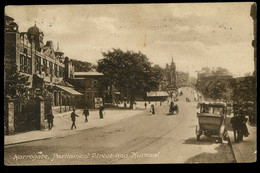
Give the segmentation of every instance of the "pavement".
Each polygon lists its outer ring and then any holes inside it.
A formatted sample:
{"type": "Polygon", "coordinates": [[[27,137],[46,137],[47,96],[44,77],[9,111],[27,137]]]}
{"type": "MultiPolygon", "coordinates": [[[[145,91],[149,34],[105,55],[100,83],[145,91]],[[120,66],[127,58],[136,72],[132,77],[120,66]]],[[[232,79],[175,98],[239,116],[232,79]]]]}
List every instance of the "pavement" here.
{"type": "Polygon", "coordinates": [[[254,125],[247,123],[247,127],[250,135],[248,137],[244,137],[243,140],[243,142],[237,143],[235,143],[234,138],[234,134],[231,125],[230,120],[233,115],[227,115],[226,125],[228,133],[229,139],[230,144],[232,149],[233,154],[237,163],[249,163],[256,162],[257,160],[257,146],[256,148],[257,142],[257,129],[256,125],[254,125]]]}
{"type": "Polygon", "coordinates": [[[85,123],[85,117],[86,116],[82,115],[83,110],[81,109],[75,111],[78,116],[80,117],[76,117],[76,123],[77,129],[71,130],[71,126],[72,122],[71,123],[70,115],[72,111],[68,111],[63,113],[59,113],[58,111],[53,111],[54,117],[54,124],[52,130],[45,129],[26,132],[9,135],[4,135],[4,144],[5,146],[22,143],[52,138],[62,137],[73,134],[77,133],[82,130],[93,128],[100,127],[112,124],[125,119],[129,118],[142,112],[144,109],[139,106],[137,109],[133,110],[128,109],[124,110],[108,109],[103,110],[104,115],[104,119],[100,119],[98,110],[89,110],[90,114],[88,117],[88,121],[89,122],[85,123]]]}
{"type": "MultiPolygon", "coordinates": [[[[80,116],[76,120],[77,129],[73,130],[70,129],[71,125],[70,115],[71,111],[63,113],[58,113],[58,111],[54,111],[54,126],[52,130],[45,129],[15,134],[13,135],[5,135],[4,139],[5,143],[5,146],[21,143],[32,141],[61,137],[77,133],[83,130],[92,128],[101,127],[115,123],[121,120],[127,119],[144,111],[144,102],[137,102],[136,109],[134,110],[127,109],[127,110],[106,109],[104,112],[104,119],[100,119],[99,116],[98,110],[90,110],[90,115],[86,124],[85,121],[85,116],[82,115],[82,109],[75,112],[80,116]]],[[[231,126],[229,122],[231,117],[227,117],[227,128],[231,146],[233,154],[237,163],[245,163],[256,162],[257,158],[256,137],[257,126],[247,124],[248,130],[250,134],[248,137],[244,137],[244,141],[239,143],[234,143],[234,135],[231,126]]],[[[150,103],[152,104],[159,105],[159,101],[158,103],[150,103]]],[[[119,105],[119,107],[123,107],[123,105],[119,105]]],[[[150,105],[148,104],[148,110],[150,105]]]]}
{"type": "Polygon", "coordinates": [[[257,148],[256,146],[257,142],[256,143],[257,137],[256,135],[257,131],[257,127],[253,125],[251,125],[247,123],[248,131],[249,131],[249,135],[248,137],[244,137],[242,142],[238,143],[235,143],[234,138],[234,134],[230,127],[230,129],[228,129],[228,133],[230,141],[230,142],[232,148],[233,154],[237,163],[249,163],[256,162],[257,160],[257,148]]]}

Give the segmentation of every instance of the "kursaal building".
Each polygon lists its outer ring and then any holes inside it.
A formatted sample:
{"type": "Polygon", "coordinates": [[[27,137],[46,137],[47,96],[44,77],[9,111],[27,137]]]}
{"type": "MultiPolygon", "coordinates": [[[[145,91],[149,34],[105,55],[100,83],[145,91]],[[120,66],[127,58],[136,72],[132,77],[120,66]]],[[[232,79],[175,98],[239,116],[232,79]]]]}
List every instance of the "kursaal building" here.
{"type": "MultiPolygon", "coordinates": [[[[100,94],[101,91],[99,83],[100,77],[104,74],[96,73],[94,75],[87,73],[87,79],[82,80],[81,76],[74,76],[74,67],[73,63],[69,58],[64,56],[64,52],[61,51],[58,43],[55,51],[53,41],[43,42],[44,34],[36,25],[36,24],[28,29],[27,32],[19,32],[19,27],[12,17],[5,15],[5,30],[4,34],[5,40],[5,59],[12,59],[17,66],[18,73],[28,76],[30,84],[29,89],[30,95],[37,97],[42,95],[43,90],[47,90],[52,96],[50,103],[40,97],[42,103],[38,105],[33,102],[29,105],[23,105],[8,97],[5,98],[5,134],[16,132],[26,131],[45,128],[46,119],[46,115],[52,108],[57,106],[57,109],[61,112],[71,110],[73,106],[82,108],[86,105],[90,108],[96,108],[95,103],[96,97],[102,100],[104,95],[100,94]]],[[[4,79],[8,75],[5,70],[4,79]]]]}

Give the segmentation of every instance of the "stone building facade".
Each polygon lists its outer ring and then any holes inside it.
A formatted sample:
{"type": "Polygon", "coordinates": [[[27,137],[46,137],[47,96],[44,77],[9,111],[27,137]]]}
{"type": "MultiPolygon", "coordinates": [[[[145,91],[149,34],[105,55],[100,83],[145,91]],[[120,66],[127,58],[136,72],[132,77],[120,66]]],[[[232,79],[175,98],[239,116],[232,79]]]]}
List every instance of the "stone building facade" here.
{"type": "MultiPolygon", "coordinates": [[[[5,15],[5,24],[4,37],[5,41],[4,48],[4,59],[12,59],[17,66],[18,72],[29,77],[30,87],[29,85],[31,95],[41,95],[45,89],[52,94],[52,100],[48,104],[45,100],[44,115],[52,109],[52,106],[61,106],[65,104],[70,106],[74,106],[73,101],[75,97],[82,95],[82,94],[74,90],[72,85],[68,83],[68,78],[73,78],[74,74],[74,65],[70,62],[68,57],[64,57],[64,53],[60,50],[59,45],[55,51],[53,41],[47,41],[45,45],[43,40],[44,34],[36,25],[31,27],[25,32],[20,32],[19,27],[12,17],[5,15]]],[[[27,119],[29,113],[24,110],[24,106],[21,106],[14,110],[17,112],[13,117],[17,119],[14,123],[23,124],[21,123],[28,124],[27,119]],[[19,119],[14,116],[19,115],[20,115],[23,122],[18,123],[19,119]]],[[[5,71],[4,78],[6,79],[7,75],[5,71]]],[[[19,131],[23,131],[21,127],[19,131]]],[[[34,114],[31,112],[32,116],[34,114]]],[[[15,129],[19,129],[18,127],[15,129]]]]}
{"type": "Polygon", "coordinates": [[[70,82],[74,87],[77,91],[83,94],[82,96],[77,98],[75,105],[80,108],[84,108],[84,106],[86,106],[91,109],[98,108],[100,103],[96,104],[97,100],[101,100],[103,105],[103,103],[106,101],[104,100],[106,97],[106,92],[103,92],[102,85],[101,87],[101,82],[103,75],[102,73],[96,72],[74,72],[74,78],[70,78],[69,80],[70,82]]]}

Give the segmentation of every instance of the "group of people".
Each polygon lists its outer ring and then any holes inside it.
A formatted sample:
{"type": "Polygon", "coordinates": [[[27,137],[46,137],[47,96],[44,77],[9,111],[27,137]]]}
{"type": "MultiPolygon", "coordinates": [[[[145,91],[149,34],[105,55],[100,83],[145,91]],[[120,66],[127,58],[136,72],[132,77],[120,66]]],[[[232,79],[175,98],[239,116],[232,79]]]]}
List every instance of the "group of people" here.
{"type": "MultiPolygon", "coordinates": [[[[52,112],[52,111],[51,109],[47,115],[48,129],[51,130],[53,126],[53,122],[54,116],[52,112]]],[[[76,117],[80,117],[75,113],[75,109],[73,107],[73,110],[71,114],[71,122],[72,120],[71,130],[76,129],[76,117]]],[[[89,111],[86,105],[85,108],[83,110],[82,115],[86,116],[85,117],[85,123],[89,122],[88,121],[89,111]]],[[[100,119],[103,119],[103,112],[104,108],[105,107],[101,106],[99,108],[99,113],[100,119]]]]}
{"type": "MultiPolygon", "coordinates": [[[[172,100],[170,104],[170,108],[169,112],[178,111],[178,106],[179,105],[175,104],[172,100]]],[[[150,108],[150,114],[155,114],[155,106],[152,104],[150,108]]],[[[144,103],[145,109],[147,109],[147,103],[146,102],[144,103]]],[[[174,100],[176,101],[179,99],[174,100]]]]}
{"type": "MultiPolygon", "coordinates": [[[[152,103],[150,110],[150,114],[155,114],[155,108],[153,104],[152,103]]],[[[147,103],[146,102],[144,103],[145,109],[147,109],[147,103]]],[[[149,103],[150,105],[150,100],[149,103]]]]}
{"type": "Polygon", "coordinates": [[[248,137],[249,133],[246,125],[247,119],[245,116],[244,114],[243,116],[242,110],[240,110],[237,115],[233,116],[230,121],[230,122],[232,125],[233,130],[234,134],[234,139],[236,143],[242,142],[243,141],[243,137],[248,137]]]}

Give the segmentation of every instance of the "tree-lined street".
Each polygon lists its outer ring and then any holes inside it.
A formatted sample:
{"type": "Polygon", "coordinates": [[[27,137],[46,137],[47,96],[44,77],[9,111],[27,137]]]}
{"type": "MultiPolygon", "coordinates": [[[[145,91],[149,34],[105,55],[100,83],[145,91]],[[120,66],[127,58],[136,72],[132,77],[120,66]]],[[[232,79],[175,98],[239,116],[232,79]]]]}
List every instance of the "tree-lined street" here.
{"type": "Polygon", "coordinates": [[[67,5],[18,6],[8,5],[5,9],[5,48],[4,61],[5,65],[4,82],[4,132],[5,138],[4,165],[80,165],[103,164],[162,164],[191,163],[219,163],[252,162],[256,161],[257,92],[256,63],[256,3],[246,3],[142,4],[116,4],[65,6],[67,5]]]}
{"type": "Polygon", "coordinates": [[[50,164],[112,164],[121,164],[168,163],[228,163],[235,162],[232,153],[229,143],[216,143],[214,139],[202,136],[200,141],[196,141],[195,128],[197,124],[196,109],[196,102],[186,102],[184,98],[188,97],[192,98],[191,89],[183,90],[184,95],[179,97],[178,103],[180,111],[178,115],[167,115],[169,107],[165,101],[161,107],[159,103],[155,106],[155,115],[149,114],[149,109],[143,111],[143,113],[107,126],[99,128],[94,128],[82,131],[74,135],[32,142],[6,147],[5,152],[5,162],[7,165],[12,164],[31,164],[35,165],[50,164]],[[34,162],[28,155],[36,155],[34,162]],[[45,159],[36,157],[41,155],[49,156],[45,159]],[[20,159],[23,155],[27,159],[20,159]]]}

